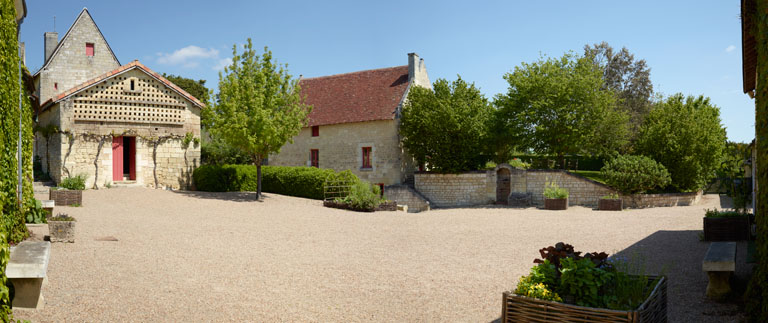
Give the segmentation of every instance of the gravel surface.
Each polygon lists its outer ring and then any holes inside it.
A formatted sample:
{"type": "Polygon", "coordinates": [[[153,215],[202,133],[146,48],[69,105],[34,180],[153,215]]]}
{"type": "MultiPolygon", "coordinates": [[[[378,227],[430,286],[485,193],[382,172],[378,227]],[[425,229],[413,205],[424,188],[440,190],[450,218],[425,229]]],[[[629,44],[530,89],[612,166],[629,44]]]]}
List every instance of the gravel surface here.
{"type": "MultiPolygon", "coordinates": [[[[78,219],[75,244],[53,243],[47,283],[43,288],[45,307],[38,311],[14,309],[15,317],[35,322],[130,321],[414,321],[487,322],[499,319],[502,292],[513,288],[520,276],[527,273],[540,248],[562,241],[572,243],[577,250],[614,252],[624,256],[645,257],[649,274],[663,270],[669,277],[669,317],[672,322],[720,322],[738,319],[736,305],[711,303],[703,298],[707,280],[700,266],[708,244],[698,241],[704,208],[721,207],[718,195],[706,195],[700,205],[610,212],[572,206],[567,212],[495,207],[435,210],[416,214],[397,212],[358,213],[322,207],[319,201],[268,194],[262,202],[254,201],[251,194],[162,191],[138,188],[116,188],[84,191],[82,207],[56,207],[56,212],[65,212],[78,219]]],[[[739,256],[743,258],[747,246],[739,244],[739,256]]],[[[739,272],[745,272],[746,266],[740,264],[739,272]]]]}

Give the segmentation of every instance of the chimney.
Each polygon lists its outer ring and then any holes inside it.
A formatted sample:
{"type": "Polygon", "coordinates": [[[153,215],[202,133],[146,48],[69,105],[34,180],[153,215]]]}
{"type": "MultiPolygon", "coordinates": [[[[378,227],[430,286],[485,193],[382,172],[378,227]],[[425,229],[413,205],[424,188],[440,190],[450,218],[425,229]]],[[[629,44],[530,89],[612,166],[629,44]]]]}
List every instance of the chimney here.
{"type": "Polygon", "coordinates": [[[408,60],[409,82],[413,79],[418,71],[418,65],[420,60],[418,54],[416,53],[408,53],[408,60]]]}
{"type": "Polygon", "coordinates": [[[25,44],[24,42],[20,42],[19,47],[20,45],[20,57],[22,61],[22,62],[26,67],[25,44]]]}
{"type": "Polygon", "coordinates": [[[58,44],[58,33],[56,32],[45,32],[44,35],[44,49],[45,57],[44,64],[47,63],[47,62],[54,51],[58,44]]]}

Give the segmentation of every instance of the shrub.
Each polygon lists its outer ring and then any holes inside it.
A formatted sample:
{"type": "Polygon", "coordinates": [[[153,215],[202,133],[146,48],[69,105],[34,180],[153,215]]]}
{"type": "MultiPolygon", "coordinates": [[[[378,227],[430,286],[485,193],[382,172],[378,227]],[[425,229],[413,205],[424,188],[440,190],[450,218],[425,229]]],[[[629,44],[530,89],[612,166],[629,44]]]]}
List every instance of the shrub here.
{"type": "Polygon", "coordinates": [[[612,199],[610,200],[620,199],[620,196],[618,194],[614,193],[600,197],[602,198],[600,199],[612,199]]]}
{"type": "Polygon", "coordinates": [[[706,209],[705,212],[705,217],[716,218],[737,217],[744,216],[748,216],[748,213],[744,213],[739,211],[719,211],[715,208],[716,209],[706,209]]]}
{"type": "Polygon", "coordinates": [[[372,186],[368,181],[357,181],[351,186],[349,194],[345,197],[338,200],[340,202],[347,204],[352,210],[373,211],[381,202],[381,192],[379,187],[375,185],[372,186]]]}
{"type": "Polygon", "coordinates": [[[509,165],[515,168],[520,169],[527,169],[531,167],[531,164],[529,163],[523,162],[521,159],[517,158],[513,158],[513,159],[509,161],[509,165]]]}
{"type": "Polygon", "coordinates": [[[648,156],[665,166],[671,177],[671,186],[679,191],[695,191],[701,189],[714,177],[722,159],[726,143],[726,132],[721,123],[719,112],[719,108],[712,104],[709,99],[702,96],[696,97],[691,96],[685,97],[681,94],[676,94],[657,104],[647,117],[641,127],[635,148],[640,155],[648,156]]]}
{"type": "Polygon", "coordinates": [[[239,165],[250,164],[253,162],[253,158],[242,152],[242,150],[235,148],[218,139],[209,140],[203,140],[201,147],[201,164],[221,165],[225,165],[229,164],[234,165],[239,165]]]}
{"type": "Polygon", "coordinates": [[[644,156],[635,156],[625,155],[617,157],[610,161],[602,168],[601,173],[608,185],[625,194],[632,194],[647,191],[656,188],[660,188],[669,184],[671,180],[670,175],[666,168],[652,159],[644,156]]]}
{"type": "Polygon", "coordinates": [[[568,198],[569,192],[567,189],[561,188],[554,182],[547,182],[545,188],[543,192],[544,197],[550,199],[563,199],[568,198]]]}
{"type": "Polygon", "coordinates": [[[83,174],[80,174],[73,177],[64,178],[58,186],[65,189],[74,190],[85,190],[85,181],[87,176],[83,174]]]}
{"type": "Polygon", "coordinates": [[[39,200],[35,199],[34,204],[27,212],[26,217],[26,223],[38,224],[42,223],[46,223],[46,216],[48,212],[42,208],[42,204],[39,200]]]}
{"type": "MultiPolygon", "coordinates": [[[[328,176],[336,176],[336,172],[330,169],[323,169],[310,167],[262,166],[262,191],[273,193],[322,200],[324,197],[323,186],[328,176]]],[[[193,176],[197,190],[216,192],[243,191],[257,191],[257,170],[255,165],[204,165],[195,169],[193,176]]],[[[351,172],[344,176],[354,176],[351,172]]]]}

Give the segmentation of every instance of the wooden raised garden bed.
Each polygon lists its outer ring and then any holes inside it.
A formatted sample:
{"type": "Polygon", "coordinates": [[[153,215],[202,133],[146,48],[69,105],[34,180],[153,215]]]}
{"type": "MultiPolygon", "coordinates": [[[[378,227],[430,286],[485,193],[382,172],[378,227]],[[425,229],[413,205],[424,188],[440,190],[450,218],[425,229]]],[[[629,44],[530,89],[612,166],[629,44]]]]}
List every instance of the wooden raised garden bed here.
{"type": "Polygon", "coordinates": [[[59,206],[82,205],[82,190],[51,189],[50,188],[49,195],[49,199],[55,201],[55,205],[59,206]]]}
{"type": "MultiPolygon", "coordinates": [[[[649,296],[638,308],[632,311],[625,311],[586,307],[526,297],[517,295],[512,292],[504,292],[503,299],[502,322],[614,322],[641,322],[645,323],[654,322],[667,322],[667,285],[666,278],[661,276],[649,296]]],[[[658,277],[648,277],[650,285],[658,277]]]]}
{"type": "Polygon", "coordinates": [[[598,210],[613,211],[621,211],[623,207],[623,200],[621,199],[599,199],[598,204],[598,210]]]}
{"type": "Polygon", "coordinates": [[[748,240],[750,236],[750,222],[749,217],[745,215],[746,216],[720,217],[703,217],[704,237],[704,241],[735,241],[748,240]]]}
{"type": "Polygon", "coordinates": [[[560,199],[553,199],[545,198],[544,203],[545,201],[545,206],[544,204],[545,209],[550,210],[566,210],[568,207],[568,198],[560,199]]]}

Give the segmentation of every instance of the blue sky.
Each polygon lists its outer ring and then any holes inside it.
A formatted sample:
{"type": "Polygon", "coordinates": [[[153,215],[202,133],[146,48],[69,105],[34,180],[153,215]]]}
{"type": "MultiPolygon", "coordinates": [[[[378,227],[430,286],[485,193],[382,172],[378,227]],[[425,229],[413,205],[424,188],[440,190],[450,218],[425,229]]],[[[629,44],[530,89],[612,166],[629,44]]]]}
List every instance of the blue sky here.
{"type": "Polygon", "coordinates": [[[455,79],[457,74],[477,85],[489,98],[506,91],[507,85],[501,76],[523,62],[536,61],[540,55],[559,56],[570,50],[582,53],[583,45],[606,41],[615,48],[627,47],[635,56],[648,62],[655,91],[666,95],[677,93],[708,96],[718,106],[730,140],[748,142],[754,137],[754,102],[742,93],[739,1],[484,1],[480,3],[437,1],[168,1],[45,1],[27,0],[28,14],[21,31],[21,40],[26,43],[28,67],[34,72],[43,64],[43,32],[54,30],[52,17],[56,16],[56,29],[62,37],[83,7],[87,7],[123,65],[137,59],[154,70],[207,81],[208,87],[215,87],[218,81],[217,69],[231,56],[232,45],[252,37],[255,48],[269,47],[280,63],[288,63],[291,74],[311,77],[407,64],[407,53],[416,52],[425,60],[431,81],[440,78],[455,79]]]}

